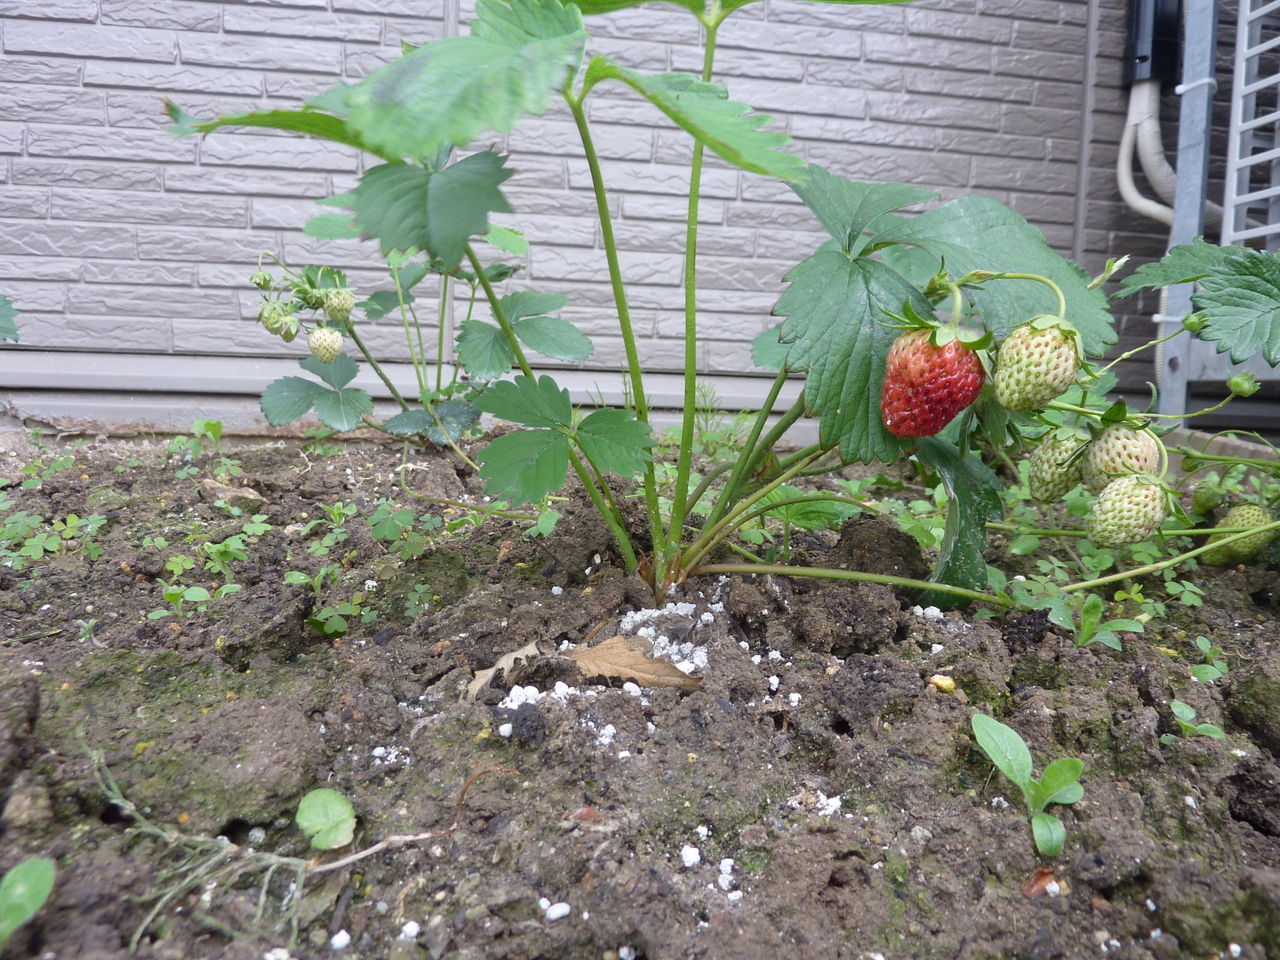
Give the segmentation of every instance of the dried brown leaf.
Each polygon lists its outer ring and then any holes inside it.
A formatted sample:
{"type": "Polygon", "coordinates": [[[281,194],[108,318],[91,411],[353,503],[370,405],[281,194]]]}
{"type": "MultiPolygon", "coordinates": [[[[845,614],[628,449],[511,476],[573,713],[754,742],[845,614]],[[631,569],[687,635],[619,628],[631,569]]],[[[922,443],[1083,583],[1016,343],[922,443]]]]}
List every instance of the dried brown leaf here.
{"type": "Polygon", "coordinates": [[[642,638],[617,635],[591,647],[581,646],[569,652],[568,656],[575,661],[584,675],[632,680],[642,687],[672,686],[688,691],[701,690],[702,680],[685,673],[665,658],[652,658],[652,644],[642,638]]]}
{"type": "Polygon", "coordinates": [[[539,658],[543,654],[537,649],[536,641],[532,641],[523,647],[502,656],[493,667],[477,671],[472,681],[468,684],[466,701],[474,701],[476,697],[500,671],[508,676],[514,667],[523,662],[539,658]]]}

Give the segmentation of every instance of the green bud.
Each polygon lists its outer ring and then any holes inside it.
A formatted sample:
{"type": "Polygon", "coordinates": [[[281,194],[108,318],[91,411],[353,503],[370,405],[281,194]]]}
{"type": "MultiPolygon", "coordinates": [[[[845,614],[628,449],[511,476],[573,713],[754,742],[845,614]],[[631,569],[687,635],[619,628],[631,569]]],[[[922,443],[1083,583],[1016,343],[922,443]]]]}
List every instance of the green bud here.
{"type": "Polygon", "coordinates": [[[252,274],[250,279],[254,286],[262,290],[266,290],[270,288],[273,282],[271,274],[265,271],[257,271],[252,274]]]}
{"type": "Polygon", "coordinates": [[[301,285],[296,288],[296,294],[301,301],[310,309],[319,309],[324,306],[326,298],[326,292],[305,285],[301,285]]]}
{"type": "Polygon", "coordinates": [[[280,333],[281,338],[287,343],[293,341],[300,331],[300,324],[296,316],[287,313],[282,322],[280,333]]]}
{"type": "Polygon", "coordinates": [[[1208,319],[1205,314],[1197,312],[1184,317],[1182,322],[1184,329],[1197,336],[1202,330],[1206,324],[1208,319]]]}
{"type": "Polygon", "coordinates": [[[1260,384],[1255,375],[1248,371],[1241,371],[1228,379],[1227,386],[1233,393],[1242,397],[1248,397],[1260,390],[1260,384]]]}
{"type": "Polygon", "coordinates": [[[258,319],[267,331],[276,335],[280,334],[283,321],[288,314],[287,305],[278,300],[266,300],[261,304],[258,314],[258,319]]]}

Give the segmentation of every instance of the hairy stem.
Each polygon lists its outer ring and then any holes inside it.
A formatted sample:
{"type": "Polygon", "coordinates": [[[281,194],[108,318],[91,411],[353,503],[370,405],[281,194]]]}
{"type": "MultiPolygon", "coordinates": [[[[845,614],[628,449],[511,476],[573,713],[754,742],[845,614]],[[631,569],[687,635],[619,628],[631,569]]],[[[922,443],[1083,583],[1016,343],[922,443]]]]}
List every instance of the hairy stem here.
{"type": "Polygon", "coordinates": [[[869,582],[911,589],[934,591],[1010,609],[1016,606],[1014,602],[1006,598],[945,584],[899,577],[841,570],[769,564],[706,564],[690,569],[689,575],[704,575],[737,574],[752,575],[767,574],[869,582]]]}

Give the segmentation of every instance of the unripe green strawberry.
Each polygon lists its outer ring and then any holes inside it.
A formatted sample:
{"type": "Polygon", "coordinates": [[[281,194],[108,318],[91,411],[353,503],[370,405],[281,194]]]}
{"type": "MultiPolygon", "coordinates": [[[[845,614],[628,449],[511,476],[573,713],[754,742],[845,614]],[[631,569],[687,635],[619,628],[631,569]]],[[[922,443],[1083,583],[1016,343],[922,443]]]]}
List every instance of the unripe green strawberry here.
{"type": "Polygon", "coordinates": [[[1152,477],[1134,474],[1120,477],[1107,484],[1093,505],[1087,527],[1089,539],[1099,547],[1117,547],[1140,542],[1149,538],[1159,529],[1166,516],[1166,492],[1152,477]]]}
{"type": "Polygon", "coordinates": [[[278,300],[266,300],[259,306],[258,319],[269,333],[276,335],[281,333],[285,317],[289,316],[288,305],[278,300]]]}
{"type": "Polygon", "coordinates": [[[330,320],[336,322],[346,321],[355,305],[355,298],[350,290],[344,288],[327,291],[324,308],[330,320]]]}
{"type": "Polygon", "coordinates": [[[1031,322],[1014,330],[999,348],[994,383],[995,393],[1000,404],[1008,410],[1018,412],[1037,410],[1066,391],[1076,379],[1080,366],[1079,354],[1074,334],[1057,325],[1038,330],[1031,322]]]}
{"type": "MultiPolygon", "coordinates": [[[[1226,545],[1208,550],[1199,557],[1203,563],[1214,565],[1232,565],[1249,562],[1259,555],[1275,536],[1275,531],[1271,530],[1251,535],[1226,545]]],[[[1274,522],[1274,517],[1263,507],[1255,504],[1243,504],[1231,508],[1216,527],[1254,527],[1274,522]]],[[[1213,544],[1226,538],[1227,534],[1219,534],[1210,538],[1208,543],[1213,544]]]]}
{"type": "Polygon", "coordinates": [[[344,341],[343,335],[338,331],[331,328],[317,327],[311,331],[308,337],[308,345],[313,355],[322,363],[328,364],[334,362],[341,352],[344,341]]]}
{"type": "Polygon", "coordinates": [[[325,304],[326,296],[326,292],[306,285],[300,285],[296,287],[295,292],[297,296],[308,308],[315,309],[321,309],[325,304]]]}
{"type": "Polygon", "coordinates": [[[253,273],[250,279],[254,286],[262,290],[266,290],[270,288],[273,283],[271,274],[265,271],[260,270],[253,273]]]}
{"type": "Polygon", "coordinates": [[[1202,481],[1194,490],[1192,502],[1192,512],[1201,516],[1206,516],[1225,501],[1225,491],[1220,485],[1212,481],[1202,481]]]}
{"type": "Polygon", "coordinates": [[[1120,423],[1106,428],[1090,445],[1082,464],[1082,478],[1085,486],[1091,493],[1098,494],[1116,477],[1132,474],[1147,473],[1154,474],[1159,472],[1161,463],[1161,443],[1148,430],[1138,430],[1120,423]]]}
{"type": "Polygon", "coordinates": [[[1041,442],[1032,455],[1029,464],[1029,487],[1032,498],[1043,503],[1057,503],[1081,481],[1082,457],[1075,456],[1084,443],[1080,438],[1072,436],[1064,439],[1050,437],[1041,442]]]}
{"type": "Polygon", "coordinates": [[[288,343],[293,341],[300,331],[300,323],[296,316],[290,313],[283,318],[279,334],[284,342],[288,343]]]}
{"type": "Polygon", "coordinates": [[[958,339],[952,339],[941,347],[931,342],[936,332],[928,327],[905,331],[894,341],[887,356],[881,402],[882,420],[889,432],[900,437],[922,437],[936,435],[958,414],[977,399],[985,380],[985,371],[977,354],[958,339]]]}

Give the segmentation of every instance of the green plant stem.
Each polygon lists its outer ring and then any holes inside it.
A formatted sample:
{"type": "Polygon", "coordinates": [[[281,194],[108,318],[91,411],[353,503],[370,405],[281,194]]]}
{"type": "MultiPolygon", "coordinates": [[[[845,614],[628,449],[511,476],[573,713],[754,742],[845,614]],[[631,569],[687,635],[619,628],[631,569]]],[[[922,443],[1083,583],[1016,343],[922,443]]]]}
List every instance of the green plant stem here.
{"type": "Polygon", "coordinates": [[[446,349],[445,323],[450,292],[450,278],[448,274],[442,274],[441,287],[441,299],[438,320],[438,341],[436,369],[436,392],[442,391],[442,374],[446,349]]]}
{"type": "MultiPolygon", "coordinates": [[[[824,448],[819,444],[813,444],[783,458],[778,462],[778,469],[783,470],[788,469],[800,460],[811,456],[815,453],[821,452],[825,452],[826,448],[824,448]]],[[[818,473],[829,472],[828,468],[818,471],[818,473]]]]}
{"type": "Polygon", "coordinates": [[[1050,287],[1055,294],[1058,302],[1058,319],[1065,319],[1066,313],[1066,300],[1061,288],[1051,280],[1040,275],[1021,273],[998,273],[979,277],[981,281],[992,280],[1028,280],[1037,282],[1050,287]]]}
{"type": "Polygon", "coordinates": [[[1104,374],[1118,364],[1131,358],[1137,354],[1169,341],[1185,332],[1182,328],[1167,336],[1156,339],[1122,354],[1096,372],[1099,376],[1104,374]]]}
{"type": "MultiPolygon", "coordinates": [[[[749,457],[744,455],[744,465],[737,477],[737,483],[731,490],[728,483],[717,505],[719,517],[723,517],[736,501],[741,487],[745,479],[753,474],[788,428],[804,415],[805,407],[803,391],[796,402],[779,420],[774,426],[756,445],[749,457]]],[[[789,472],[788,477],[796,474],[789,472]]]]}
{"type": "Polygon", "coordinates": [[[739,504],[735,505],[722,519],[713,525],[709,523],[707,529],[690,545],[680,559],[680,570],[687,570],[695,565],[722,539],[743,522],[742,515],[771,492],[779,487],[809,465],[809,461],[802,461],[783,473],[739,504]]]}
{"type": "Polygon", "coordinates": [[[1274,472],[1280,467],[1280,462],[1230,456],[1226,455],[1215,455],[1199,452],[1189,447],[1175,447],[1172,452],[1208,462],[1219,463],[1240,464],[1274,472]]]}
{"type": "MultiPolygon", "coordinates": [[[[583,105],[588,91],[576,98],[567,87],[564,95],[574,117],[590,170],[614,299],[633,391],[636,418],[647,425],[649,421],[648,399],[643,384],[643,372],[631,319],[603,177],[583,105]]],[[[662,518],[658,499],[656,474],[653,462],[648,462],[645,471],[644,489],[651,537],[655,547],[653,571],[656,586],[666,580],[667,558],[662,548],[665,541],[662,518]]]]}
{"type": "MultiPolygon", "coordinates": [[[[1063,592],[1076,592],[1089,589],[1128,578],[1142,576],[1176,566],[1209,550],[1228,545],[1257,533],[1280,528],[1280,520],[1269,524],[1251,528],[1244,532],[1228,536],[1213,544],[1207,544],[1166,560],[1095,579],[1067,585],[1061,588],[1063,592]]],[[[1172,531],[1171,534],[1177,536],[1186,535],[1192,531],[1172,531]]],[[[1198,531],[1208,533],[1216,533],[1216,530],[1198,531]]]]}
{"type": "Polygon", "coordinates": [[[368,349],[354,329],[354,325],[350,325],[349,332],[353,341],[403,410],[408,410],[409,406],[382,368],[372,356],[368,349]]]}
{"type": "Polygon", "coordinates": [[[481,509],[481,505],[423,495],[409,489],[404,478],[405,471],[411,466],[403,462],[399,469],[400,477],[400,485],[403,492],[418,501],[456,508],[468,512],[483,512],[507,519],[530,521],[537,521],[538,516],[507,511],[494,510],[486,511],[481,509]]]}
{"type": "MultiPolygon", "coordinates": [[[[704,154],[702,141],[695,141],[692,158],[686,227],[686,245],[684,267],[684,406],[675,484],[665,546],[666,556],[671,557],[679,550],[688,504],[688,489],[695,432],[695,420],[697,409],[696,380],[698,356],[697,293],[697,248],[700,184],[704,154]]],[[[701,80],[710,82],[715,52],[718,22],[714,17],[705,23],[706,36],[701,80]]]]}
{"type": "Polygon", "coordinates": [[[691,510],[695,507],[715,480],[735,467],[737,463],[724,463],[707,473],[689,497],[688,503],[691,510]]]}
{"type": "Polygon", "coordinates": [[[788,377],[788,373],[785,367],[775,378],[771,387],[744,443],[742,451],[735,464],[731,475],[716,502],[708,518],[708,522],[712,523],[720,519],[731,502],[731,498],[744,477],[748,462],[751,458],[758,440],[776,401],[788,377]]]}
{"type": "Polygon", "coordinates": [[[466,255],[482,286],[494,317],[503,333],[522,373],[531,380],[536,379],[511,324],[507,318],[494,289],[472,247],[469,243],[466,247],[466,255]]]}
{"type": "Polygon", "coordinates": [[[1087,537],[1087,532],[1083,530],[1065,529],[1043,529],[1021,528],[1013,524],[1000,522],[988,521],[986,525],[988,529],[1005,531],[1025,535],[1044,537],[1087,537]]]}
{"type": "Polygon", "coordinates": [[[767,574],[869,582],[911,589],[934,591],[1010,609],[1016,606],[1014,602],[1005,598],[944,584],[899,577],[852,571],[770,564],[707,564],[694,567],[689,571],[689,575],[767,574]]]}
{"type": "Polygon", "coordinates": [[[405,293],[402,287],[398,269],[393,268],[390,272],[395,285],[399,304],[402,323],[411,360],[418,384],[420,398],[424,396],[427,391],[424,372],[421,363],[423,356],[421,349],[421,339],[419,335],[419,350],[415,351],[412,335],[409,324],[409,310],[405,300],[405,293]]]}

